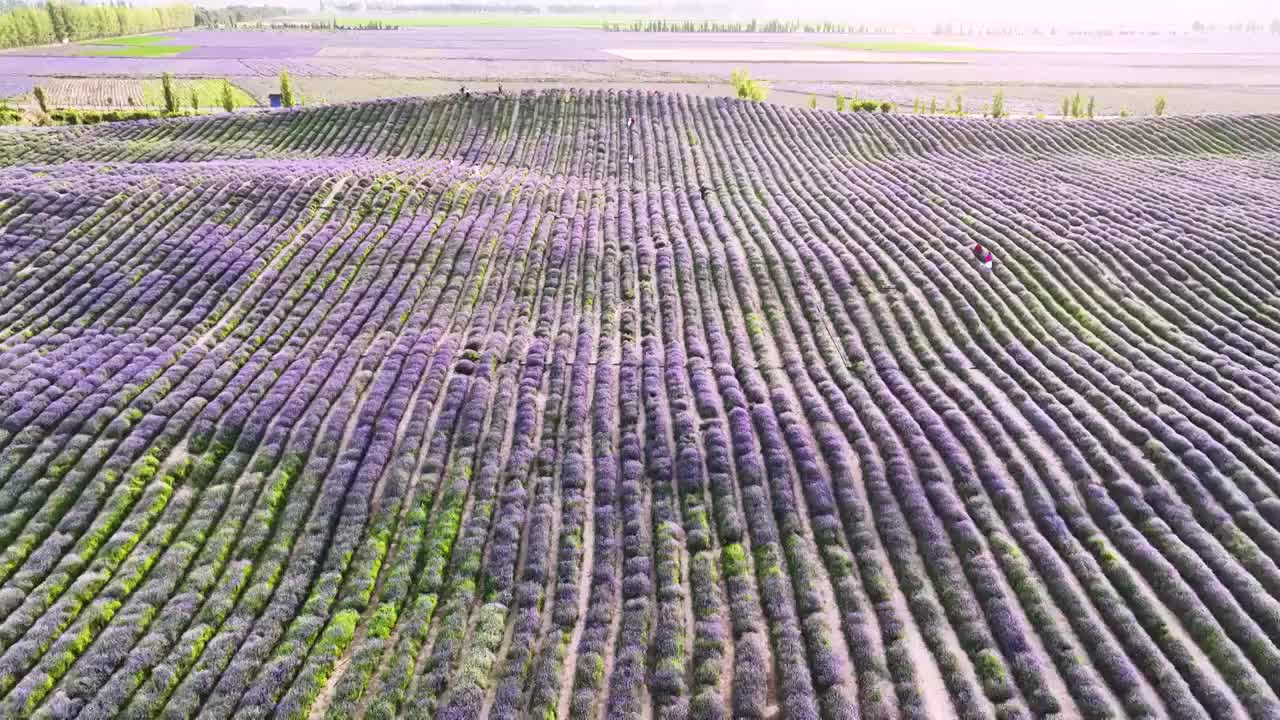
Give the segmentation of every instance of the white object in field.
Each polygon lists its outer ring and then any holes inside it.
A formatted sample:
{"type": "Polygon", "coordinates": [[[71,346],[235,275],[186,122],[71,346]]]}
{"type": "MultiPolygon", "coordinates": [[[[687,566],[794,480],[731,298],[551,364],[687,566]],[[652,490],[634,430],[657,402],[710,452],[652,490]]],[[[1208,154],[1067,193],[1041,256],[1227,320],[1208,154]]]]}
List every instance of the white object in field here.
{"type": "Polygon", "coordinates": [[[982,263],[983,269],[990,272],[993,268],[993,260],[987,260],[982,263]]]}

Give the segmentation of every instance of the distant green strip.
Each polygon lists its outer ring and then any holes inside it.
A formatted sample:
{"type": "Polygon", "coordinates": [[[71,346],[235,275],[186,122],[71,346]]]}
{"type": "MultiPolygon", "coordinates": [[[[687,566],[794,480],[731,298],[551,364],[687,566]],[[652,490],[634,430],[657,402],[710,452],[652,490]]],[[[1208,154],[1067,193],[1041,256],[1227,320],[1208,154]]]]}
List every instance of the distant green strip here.
{"type": "Polygon", "coordinates": [[[173,37],[161,35],[138,35],[136,36],[131,36],[94,40],[91,44],[98,45],[129,46],[138,46],[155,45],[165,43],[171,43],[175,40],[173,37]]]}
{"type": "Polygon", "coordinates": [[[153,45],[121,46],[88,45],[80,47],[76,54],[83,56],[141,57],[172,57],[190,50],[196,47],[191,45],[153,45]]]}
{"type": "Polygon", "coordinates": [[[896,41],[863,41],[859,42],[840,42],[820,43],[824,47],[858,51],[906,53],[981,53],[1000,52],[996,49],[972,46],[930,42],[896,41]]]}

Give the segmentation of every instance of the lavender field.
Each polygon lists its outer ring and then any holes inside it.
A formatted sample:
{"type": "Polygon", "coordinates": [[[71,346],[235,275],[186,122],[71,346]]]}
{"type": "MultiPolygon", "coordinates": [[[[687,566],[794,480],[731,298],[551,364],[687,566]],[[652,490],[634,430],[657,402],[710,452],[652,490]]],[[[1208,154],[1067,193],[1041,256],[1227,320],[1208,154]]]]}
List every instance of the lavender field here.
{"type": "Polygon", "coordinates": [[[980,114],[998,88],[1004,92],[1007,109],[1012,113],[1058,115],[1062,97],[1078,93],[1096,98],[1098,115],[1151,115],[1156,96],[1166,96],[1170,114],[1280,112],[1280,35],[1197,34],[1101,37],[1040,36],[944,37],[929,35],[872,35],[607,32],[588,28],[436,27],[378,31],[191,30],[165,33],[163,43],[182,50],[169,57],[133,57],[134,46],[117,46],[120,57],[84,55],[112,51],[110,46],[83,44],[21,49],[0,53],[0,97],[22,95],[34,86],[74,78],[85,86],[75,94],[96,95],[104,78],[156,79],[166,71],[182,78],[228,79],[265,104],[282,70],[288,71],[301,93],[312,102],[336,102],[457,92],[459,84],[485,91],[575,86],[596,89],[656,89],[708,95],[733,95],[727,79],[739,67],[771,84],[770,101],[804,108],[813,93],[822,107],[832,110],[837,93],[894,102],[904,112],[916,101],[936,100],[940,108],[958,94],[971,114],[980,114]],[[977,52],[866,51],[828,47],[846,42],[859,47],[959,44],[977,52]]]}
{"type": "Polygon", "coordinates": [[[1280,116],[1196,117],[1073,123],[836,113],[674,94],[563,91],[459,96],[0,133],[0,717],[413,718],[1270,718],[1280,712],[1280,116]],[[992,249],[993,271],[974,262],[974,242],[992,249]]]}

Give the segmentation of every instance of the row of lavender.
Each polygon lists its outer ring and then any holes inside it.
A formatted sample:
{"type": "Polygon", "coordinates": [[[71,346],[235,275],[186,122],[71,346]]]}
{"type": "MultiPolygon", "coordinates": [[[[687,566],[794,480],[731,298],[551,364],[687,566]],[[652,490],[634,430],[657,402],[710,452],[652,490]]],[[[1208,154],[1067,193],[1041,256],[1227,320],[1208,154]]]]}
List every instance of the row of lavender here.
{"type": "Polygon", "coordinates": [[[778,708],[786,717],[1268,716],[1280,711],[1280,420],[1275,303],[1276,125],[1269,117],[1064,126],[912,118],[871,120],[666,95],[554,94],[372,104],[258,116],[4,137],[0,203],[0,416],[0,714],[44,716],[600,717],[766,717],[778,708]],[[998,269],[985,275],[969,261],[974,240],[994,248],[998,269]]]}
{"type": "MultiPolygon", "coordinates": [[[[513,134],[526,141],[537,142],[538,118],[548,113],[576,118],[595,114],[591,107],[600,103],[626,104],[640,124],[660,119],[661,93],[639,94],[629,91],[525,91],[520,93],[455,95],[378,101],[284,111],[242,114],[232,119],[213,117],[64,129],[52,134],[24,133],[0,136],[0,165],[82,161],[191,161],[238,157],[325,157],[331,155],[420,158],[454,158],[438,140],[444,114],[479,133],[479,145],[502,143],[513,134]]],[[[778,109],[793,124],[820,135],[837,126],[848,140],[830,159],[882,159],[943,153],[959,156],[1012,153],[1051,156],[1072,153],[1110,157],[1200,153],[1222,155],[1275,151],[1280,141],[1280,119],[1273,115],[1207,116],[1048,124],[1031,120],[983,120],[871,114],[840,115],[825,111],[778,109]]],[[[697,112],[715,114],[730,112],[737,101],[727,98],[690,98],[697,112]]],[[[554,143],[572,142],[572,137],[557,136],[554,143]]],[[[562,152],[578,152],[581,148],[565,147],[562,152]]]]}

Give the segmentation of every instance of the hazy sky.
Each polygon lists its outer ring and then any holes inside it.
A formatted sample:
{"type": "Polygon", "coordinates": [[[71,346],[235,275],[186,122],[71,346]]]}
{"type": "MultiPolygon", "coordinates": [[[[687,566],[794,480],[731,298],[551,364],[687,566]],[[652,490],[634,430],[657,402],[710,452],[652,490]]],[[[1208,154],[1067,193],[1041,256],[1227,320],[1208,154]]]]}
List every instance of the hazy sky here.
{"type": "Polygon", "coordinates": [[[932,22],[949,19],[995,24],[1012,23],[1057,23],[1067,25],[1091,25],[1125,23],[1156,24],[1189,24],[1196,20],[1219,23],[1254,20],[1269,20],[1280,16],[1280,0],[1092,0],[1060,0],[1047,2],[1032,0],[895,0],[891,2],[859,3],[836,0],[754,0],[760,7],[780,16],[802,14],[815,17],[865,18],[875,21],[932,22]]]}

